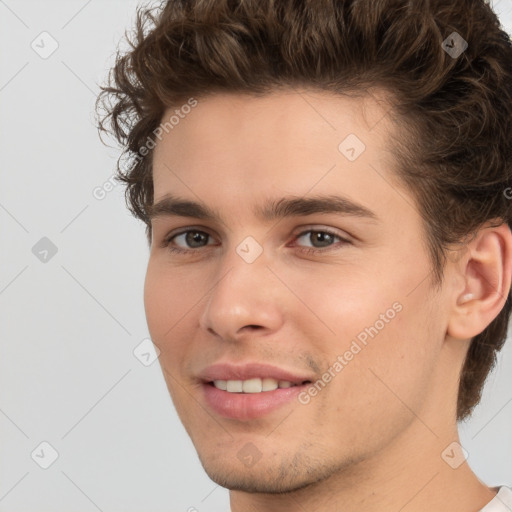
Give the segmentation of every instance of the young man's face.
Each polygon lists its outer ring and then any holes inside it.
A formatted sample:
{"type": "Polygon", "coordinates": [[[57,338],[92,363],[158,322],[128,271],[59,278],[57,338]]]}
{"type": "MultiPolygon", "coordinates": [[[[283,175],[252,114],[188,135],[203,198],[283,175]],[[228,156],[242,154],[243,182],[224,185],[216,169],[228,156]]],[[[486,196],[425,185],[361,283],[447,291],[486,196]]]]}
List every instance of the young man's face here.
{"type": "Polygon", "coordinates": [[[369,462],[415,442],[419,451],[433,447],[448,418],[455,423],[455,403],[463,346],[445,343],[450,295],[446,288],[434,289],[422,222],[411,194],[396,184],[388,138],[393,125],[383,105],[369,99],[289,91],[258,98],[240,95],[215,95],[202,101],[157,143],[154,158],[154,203],[169,199],[198,203],[211,218],[184,206],[165,204],[153,221],[153,237],[145,289],[146,314],[152,339],[161,350],[160,361],[175,406],[209,476],[227,488],[264,492],[292,490],[326,478],[365,460],[369,462]],[[298,385],[277,388],[273,379],[298,385]]]}

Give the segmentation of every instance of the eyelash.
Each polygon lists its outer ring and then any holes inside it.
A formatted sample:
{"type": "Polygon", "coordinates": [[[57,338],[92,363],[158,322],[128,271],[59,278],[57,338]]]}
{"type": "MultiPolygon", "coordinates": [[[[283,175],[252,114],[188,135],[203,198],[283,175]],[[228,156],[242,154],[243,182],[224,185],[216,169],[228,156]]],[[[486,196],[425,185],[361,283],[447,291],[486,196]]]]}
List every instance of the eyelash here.
{"type": "MultiPolygon", "coordinates": [[[[199,229],[187,229],[166,237],[162,242],[161,247],[166,248],[170,252],[176,254],[191,254],[209,246],[198,247],[200,248],[183,249],[170,246],[173,239],[181,235],[191,232],[201,233],[210,237],[212,236],[208,233],[199,229]]],[[[348,239],[344,238],[328,229],[309,229],[301,232],[295,236],[294,241],[309,233],[318,233],[327,234],[339,240],[342,245],[350,244],[351,243],[348,239]]],[[[329,252],[331,250],[336,247],[335,243],[324,248],[299,247],[299,250],[304,253],[309,255],[329,252]]]]}

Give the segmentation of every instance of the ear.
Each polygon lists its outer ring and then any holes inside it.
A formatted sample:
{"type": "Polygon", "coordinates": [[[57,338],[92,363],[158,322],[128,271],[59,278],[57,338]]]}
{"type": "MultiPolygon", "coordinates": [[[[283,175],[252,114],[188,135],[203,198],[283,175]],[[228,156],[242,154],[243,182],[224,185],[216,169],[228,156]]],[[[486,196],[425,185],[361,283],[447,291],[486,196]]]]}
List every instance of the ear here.
{"type": "Polygon", "coordinates": [[[476,235],[466,246],[466,250],[463,257],[458,262],[458,270],[462,279],[458,280],[459,286],[453,293],[452,309],[446,334],[459,339],[469,339],[481,333],[496,317],[502,309],[509,293],[511,284],[512,264],[512,232],[506,223],[496,226],[481,228],[476,235]]]}

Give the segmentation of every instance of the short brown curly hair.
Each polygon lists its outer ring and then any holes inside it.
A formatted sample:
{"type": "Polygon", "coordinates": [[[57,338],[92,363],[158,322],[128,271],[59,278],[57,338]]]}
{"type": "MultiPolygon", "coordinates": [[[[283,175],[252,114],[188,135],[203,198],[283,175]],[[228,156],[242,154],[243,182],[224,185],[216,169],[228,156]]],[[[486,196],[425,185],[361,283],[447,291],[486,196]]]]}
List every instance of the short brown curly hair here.
{"type": "MultiPolygon", "coordinates": [[[[243,0],[169,0],[156,6],[139,6],[132,39],[127,34],[130,50],[117,52],[116,61],[97,100],[98,131],[112,134],[124,148],[117,167],[119,179],[126,184],[127,205],[135,216],[145,222],[149,240],[152,232],[146,208],[153,203],[152,146],[148,145],[162,121],[165,110],[218,92],[265,94],[282,87],[303,86],[336,93],[360,93],[378,86],[393,96],[393,111],[401,137],[395,141],[396,175],[413,193],[425,227],[425,235],[432,258],[433,282],[441,283],[447,249],[490,221],[512,225],[511,211],[512,159],[512,43],[490,6],[483,0],[243,0]]],[[[480,399],[483,385],[506,338],[511,306],[510,292],[502,311],[484,331],[472,339],[460,378],[457,411],[458,420],[466,419],[480,399]]]]}

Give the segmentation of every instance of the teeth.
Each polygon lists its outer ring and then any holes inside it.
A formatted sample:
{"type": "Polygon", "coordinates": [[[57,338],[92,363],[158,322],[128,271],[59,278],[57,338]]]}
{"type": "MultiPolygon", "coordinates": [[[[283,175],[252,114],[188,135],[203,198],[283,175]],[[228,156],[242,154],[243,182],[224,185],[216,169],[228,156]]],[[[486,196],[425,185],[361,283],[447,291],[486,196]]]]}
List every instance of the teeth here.
{"type": "Polygon", "coordinates": [[[243,381],[239,380],[228,380],[227,383],[227,391],[230,392],[242,392],[243,390],[243,381]]]}
{"type": "Polygon", "coordinates": [[[270,391],[274,390],[278,388],[278,381],[272,378],[266,378],[262,379],[262,391],[270,391]]]}
{"type": "Polygon", "coordinates": [[[227,390],[227,381],[223,380],[215,380],[214,383],[215,387],[222,390],[227,390]]]}
{"type": "Polygon", "coordinates": [[[272,391],[279,388],[289,388],[296,385],[289,381],[278,381],[272,378],[254,378],[243,381],[239,380],[217,380],[213,381],[214,386],[218,389],[234,393],[257,393],[269,391],[272,391]]]}
{"type": "Polygon", "coordinates": [[[243,381],[243,386],[242,386],[244,394],[245,393],[260,393],[262,390],[262,380],[258,378],[255,378],[243,381]]]}

